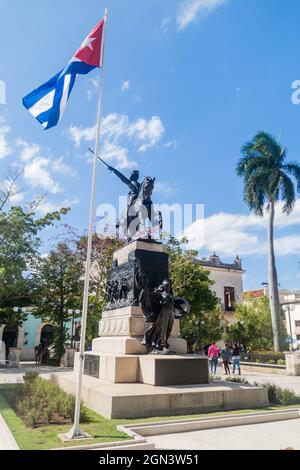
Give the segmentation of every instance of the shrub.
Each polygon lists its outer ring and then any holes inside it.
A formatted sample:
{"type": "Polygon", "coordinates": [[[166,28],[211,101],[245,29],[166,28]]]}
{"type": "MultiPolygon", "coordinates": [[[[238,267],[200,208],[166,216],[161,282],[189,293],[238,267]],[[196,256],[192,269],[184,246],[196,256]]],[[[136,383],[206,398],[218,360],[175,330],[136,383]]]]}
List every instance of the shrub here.
{"type": "Polygon", "coordinates": [[[37,374],[29,373],[24,376],[24,383],[21,388],[20,392],[16,398],[15,405],[19,413],[22,417],[25,423],[29,426],[34,427],[39,424],[49,424],[53,422],[71,422],[74,416],[75,399],[60,389],[58,385],[40,378],[37,374]]]}
{"type": "Polygon", "coordinates": [[[249,384],[249,382],[246,378],[240,377],[230,377],[230,376],[225,379],[225,380],[229,382],[245,384],[249,384]]]}
{"type": "Polygon", "coordinates": [[[261,384],[255,384],[267,388],[269,402],[272,404],[285,406],[294,404],[299,403],[300,399],[292,390],[287,389],[279,387],[277,385],[269,383],[265,383],[261,384]]]}
{"type": "Polygon", "coordinates": [[[278,361],[283,361],[285,365],[285,354],[281,352],[267,351],[251,351],[249,354],[249,360],[252,362],[271,364],[277,364],[280,362],[278,361]]]}
{"type": "Polygon", "coordinates": [[[279,359],[277,362],[278,365],[282,365],[285,366],[286,365],[286,361],[282,359],[279,359]]]}

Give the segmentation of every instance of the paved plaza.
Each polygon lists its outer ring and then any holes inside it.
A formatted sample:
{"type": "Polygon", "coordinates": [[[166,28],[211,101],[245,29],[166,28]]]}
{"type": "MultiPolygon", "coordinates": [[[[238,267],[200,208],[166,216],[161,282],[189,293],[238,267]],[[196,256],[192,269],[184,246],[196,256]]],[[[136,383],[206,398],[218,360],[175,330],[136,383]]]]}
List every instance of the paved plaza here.
{"type": "MultiPolygon", "coordinates": [[[[43,366],[37,366],[33,363],[21,363],[20,367],[17,369],[0,368],[0,384],[21,382],[23,375],[27,372],[38,372],[43,378],[48,378],[51,373],[56,372],[66,372],[71,370],[69,369],[59,367],[43,366]]],[[[288,388],[294,391],[300,398],[300,377],[289,376],[273,374],[266,374],[250,373],[244,374],[242,373],[241,377],[246,378],[251,384],[258,383],[267,383],[269,382],[277,385],[283,388],[288,388]]],[[[218,367],[217,375],[223,379],[225,377],[222,366],[218,367]]]]}
{"type": "Polygon", "coordinates": [[[155,436],[147,438],[148,442],[153,443],[158,450],[166,449],[171,450],[252,450],[281,450],[290,447],[296,450],[300,450],[300,419],[295,419],[286,421],[233,427],[189,432],[174,434],[155,436]]]}
{"type": "MultiPolygon", "coordinates": [[[[230,427],[225,429],[216,429],[155,436],[147,438],[147,441],[154,444],[157,449],[216,450],[245,450],[254,449],[261,450],[265,449],[276,450],[284,449],[288,447],[300,450],[300,419],[295,419],[286,421],[230,427]]],[[[36,372],[47,379],[52,372],[63,373],[70,370],[58,367],[42,366],[37,366],[33,363],[22,363],[18,369],[0,368],[0,384],[9,384],[21,382],[25,372],[36,372]]],[[[279,375],[251,374],[241,375],[248,379],[250,383],[259,382],[257,383],[269,382],[277,384],[278,386],[291,389],[300,396],[300,377],[291,377],[279,375]]],[[[13,448],[14,443],[11,439],[2,423],[0,431],[0,441],[2,441],[2,448],[13,448]]],[[[219,367],[217,375],[224,377],[223,371],[219,367]]]]}
{"type": "Polygon", "coordinates": [[[23,381],[23,375],[28,372],[34,372],[38,373],[41,377],[45,378],[49,378],[50,374],[54,372],[64,372],[70,370],[59,367],[46,366],[37,366],[33,363],[21,363],[19,368],[8,368],[0,367],[0,384],[11,384],[18,383],[23,381]]]}

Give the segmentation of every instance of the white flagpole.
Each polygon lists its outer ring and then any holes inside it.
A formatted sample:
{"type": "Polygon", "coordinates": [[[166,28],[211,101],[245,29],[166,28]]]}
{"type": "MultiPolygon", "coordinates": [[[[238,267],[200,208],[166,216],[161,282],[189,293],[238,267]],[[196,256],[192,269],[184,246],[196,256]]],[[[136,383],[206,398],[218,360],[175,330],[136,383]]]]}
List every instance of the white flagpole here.
{"type": "Polygon", "coordinates": [[[95,153],[93,169],[92,185],[90,207],[87,252],[83,304],[81,326],[81,333],[79,355],[79,364],[77,374],[77,380],[76,399],[74,419],[74,423],[73,427],[67,435],[68,439],[73,439],[85,437],[88,435],[80,429],[80,410],[81,402],[82,380],[84,364],[84,360],[85,344],[87,321],[89,297],[90,275],[91,265],[91,260],[93,233],[93,229],[95,202],[95,197],[97,170],[100,141],[101,123],[103,99],[104,69],[105,40],[106,38],[106,26],[108,15],[108,10],[105,9],[100,61],[99,91],[99,95],[97,115],[95,153]]]}

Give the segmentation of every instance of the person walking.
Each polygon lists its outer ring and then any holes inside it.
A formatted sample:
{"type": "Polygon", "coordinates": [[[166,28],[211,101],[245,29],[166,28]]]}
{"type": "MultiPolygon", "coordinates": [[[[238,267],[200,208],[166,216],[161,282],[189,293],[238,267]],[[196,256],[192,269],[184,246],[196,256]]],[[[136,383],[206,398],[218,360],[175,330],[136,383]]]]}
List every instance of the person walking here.
{"type": "Polygon", "coordinates": [[[225,346],[221,353],[222,355],[223,362],[225,373],[225,375],[230,375],[230,366],[229,368],[231,357],[231,351],[228,344],[226,343],[225,342],[225,346]]]}
{"type": "Polygon", "coordinates": [[[236,344],[235,343],[232,354],[233,368],[233,376],[235,373],[235,371],[237,368],[239,375],[241,375],[240,360],[240,349],[238,345],[236,344]]]}
{"type": "Polygon", "coordinates": [[[218,359],[220,352],[219,348],[217,347],[215,342],[213,342],[209,348],[208,351],[208,355],[210,362],[210,368],[211,374],[217,375],[216,374],[218,363],[218,359]]]}

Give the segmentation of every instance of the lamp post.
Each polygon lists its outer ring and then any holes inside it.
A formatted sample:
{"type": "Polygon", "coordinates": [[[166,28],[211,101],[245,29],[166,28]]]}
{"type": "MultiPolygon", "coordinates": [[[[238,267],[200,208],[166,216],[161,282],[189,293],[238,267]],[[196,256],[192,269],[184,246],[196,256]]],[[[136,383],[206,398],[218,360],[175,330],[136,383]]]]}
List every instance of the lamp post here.
{"type": "Polygon", "coordinates": [[[81,312],[82,311],[78,309],[74,310],[73,309],[69,309],[68,312],[69,315],[72,316],[72,329],[71,344],[71,348],[74,348],[75,346],[75,333],[76,333],[74,328],[75,326],[75,314],[78,318],[80,316],[81,312]]]}
{"type": "Polygon", "coordinates": [[[24,313],[27,309],[28,308],[14,307],[13,310],[14,313],[24,313]]]}
{"type": "Polygon", "coordinates": [[[293,342],[293,336],[291,318],[291,311],[294,311],[295,306],[287,304],[283,306],[284,313],[285,312],[288,316],[289,325],[290,337],[290,347],[291,351],[294,351],[293,342]]]}
{"type": "Polygon", "coordinates": [[[200,346],[201,330],[201,325],[202,327],[205,323],[204,320],[197,320],[196,323],[198,326],[198,340],[199,350],[201,346],[201,344],[200,346]]]}

